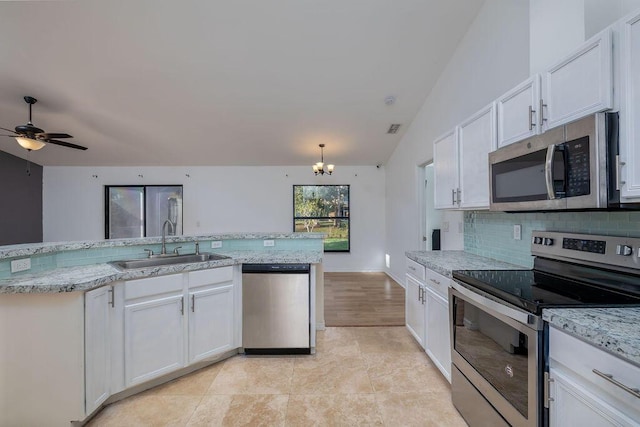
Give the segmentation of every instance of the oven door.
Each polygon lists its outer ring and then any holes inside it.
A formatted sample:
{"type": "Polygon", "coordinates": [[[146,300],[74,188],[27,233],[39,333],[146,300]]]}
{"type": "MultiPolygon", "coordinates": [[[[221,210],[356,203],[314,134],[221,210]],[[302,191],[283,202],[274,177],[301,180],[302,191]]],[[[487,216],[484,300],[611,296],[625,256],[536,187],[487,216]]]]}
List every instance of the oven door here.
{"type": "Polygon", "coordinates": [[[461,386],[452,383],[453,402],[470,425],[474,427],[474,421],[482,418],[491,407],[487,405],[484,399],[512,426],[538,426],[541,417],[539,380],[543,369],[540,350],[542,333],[542,322],[540,318],[485,297],[456,283],[449,291],[452,356],[453,366],[464,376],[457,379],[461,386]],[[473,395],[465,391],[464,396],[456,396],[457,390],[470,389],[461,383],[471,383],[479,393],[473,395]]]}

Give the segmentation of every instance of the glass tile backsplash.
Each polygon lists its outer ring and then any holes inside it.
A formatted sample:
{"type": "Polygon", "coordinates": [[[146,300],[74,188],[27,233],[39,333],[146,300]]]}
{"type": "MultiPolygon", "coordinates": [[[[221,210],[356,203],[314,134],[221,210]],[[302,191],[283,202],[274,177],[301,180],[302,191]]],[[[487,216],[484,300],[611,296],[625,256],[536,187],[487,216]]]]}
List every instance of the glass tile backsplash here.
{"type": "Polygon", "coordinates": [[[478,211],[469,211],[464,213],[464,248],[467,252],[524,266],[528,268],[532,267],[533,261],[530,252],[531,233],[535,230],[560,231],[579,233],[636,237],[640,237],[640,212],[560,212],[538,213],[513,213],[478,211]],[[522,226],[522,240],[513,240],[513,227],[516,223],[522,226]]]}

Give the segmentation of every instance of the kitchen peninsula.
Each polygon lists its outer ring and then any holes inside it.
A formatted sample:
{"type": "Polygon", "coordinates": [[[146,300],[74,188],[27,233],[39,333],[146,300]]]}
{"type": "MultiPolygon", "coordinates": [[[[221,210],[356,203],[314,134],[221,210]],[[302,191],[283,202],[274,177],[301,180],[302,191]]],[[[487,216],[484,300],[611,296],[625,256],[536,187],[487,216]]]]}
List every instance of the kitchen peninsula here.
{"type": "MultiPolygon", "coordinates": [[[[0,247],[0,359],[2,385],[0,389],[0,425],[67,425],[71,422],[82,422],[104,404],[141,391],[236,354],[241,346],[241,263],[311,263],[311,317],[317,329],[323,327],[323,296],[322,265],[324,233],[234,233],[202,236],[174,236],[166,238],[167,252],[179,247],[179,253],[196,253],[196,241],[201,252],[214,252],[229,258],[122,270],[109,263],[116,260],[145,258],[144,248],[159,252],[161,238],[153,238],[15,245],[0,247]],[[152,347],[173,345],[174,353],[156,352],[147,360],[141,357],[135,343],[145,338],[152,347]],[[202,315],[195,305],[202,294],[211,305],[204,315],[218,323],[204,326],[211,332],[203,338],[199,322],[202,315]],[[138,330],[127,330],[128,325],[154,326],[155,321],[151,314],[169,317],[166,328],[138,330]],[[11,273],[11,261],[28,259],[31,266],[30,271],[11,273]],[[159,369],[141,373],[140,371],[171,356],[175,356],[177,363],[166,363],[159,369]],[[204,350],[197,346],[214,336],[211,348],[204,350]]],[[[312,348],[315,336],[312,326],[312,348]]]]}

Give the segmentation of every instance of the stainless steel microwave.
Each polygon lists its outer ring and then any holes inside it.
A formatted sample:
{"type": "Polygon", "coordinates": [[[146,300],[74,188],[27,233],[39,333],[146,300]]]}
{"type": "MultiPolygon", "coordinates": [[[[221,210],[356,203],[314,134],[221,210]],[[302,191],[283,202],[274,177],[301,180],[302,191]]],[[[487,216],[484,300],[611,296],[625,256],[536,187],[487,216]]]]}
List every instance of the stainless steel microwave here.
{"type": "Polygon", "coordinates": [[[639,209],[639,205],[621,205],[618,184],[618,113],[598,113],[547,131],[543,134],[506,146],[489,154],[490,184],[490,209],[496,211],[536,211],[559,210],[616,209],[622,208],[639,209]]]}

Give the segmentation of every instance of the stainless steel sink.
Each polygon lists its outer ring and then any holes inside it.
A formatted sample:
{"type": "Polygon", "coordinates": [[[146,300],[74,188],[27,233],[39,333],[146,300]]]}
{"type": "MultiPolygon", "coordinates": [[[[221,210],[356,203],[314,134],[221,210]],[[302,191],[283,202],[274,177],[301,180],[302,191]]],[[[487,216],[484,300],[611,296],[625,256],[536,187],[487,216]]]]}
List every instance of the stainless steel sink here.
{"type": "Polygon", "coordinates": [[[122,270],[161,266],[186,263],[193,263],[229,259],[228,256],[210,253],[201,253],[199,254],[190,254],[139,259],[115,261],[108,263],[122,270]]]}

